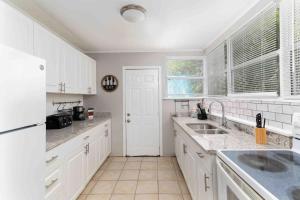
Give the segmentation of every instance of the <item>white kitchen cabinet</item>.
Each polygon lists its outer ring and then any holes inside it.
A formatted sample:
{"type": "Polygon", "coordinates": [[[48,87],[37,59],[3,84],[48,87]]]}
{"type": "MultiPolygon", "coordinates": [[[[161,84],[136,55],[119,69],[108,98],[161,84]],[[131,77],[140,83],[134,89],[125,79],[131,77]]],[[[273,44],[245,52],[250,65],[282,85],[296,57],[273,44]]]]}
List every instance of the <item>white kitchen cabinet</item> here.
{"type": "Polygon", "coordinates": [[[202,160],[200,163],[198,160],[197,171],[197,175],[196,177],[198,181],[198,191],[197,189],[198,200],[206,200],[213,199],[213,187],[212,182],[213,176],[210,170],[205,167],[204,168],[203,162],[205,162],[205,160],[202,160]]]}
{"type": "Polygon", "coordinates": [[[214,186],[215,180],[213,165],[213,160],[216,157],[207,153],[200,147],[185,133],[183,129],[179,127],[176,123],[174,123],[175,151],[176,157],[184,177],[193,200],[211,200],[216,199],[213,193],[216,188],[215,184],[214,186]]]}
{"type": "Polygon", "coordinates": [[[67,157],[65,165],[65,193],[65,199],[72,200],[76,200],[79,195],[84,188],[85,186],[84,184],[86,180],[86,157],[87,151],[86,146],[82,145],[77,146],[79,147],[74,148],[74,150],[70,152],[70,156],[67,157]]]}
{"type": "Polygon", "coordinates": [[[1,26],[0,33],[0,43],[14,48],[20,50],[29,54],[33,54],[33,22],[31,19],[24,15],[20,12],[3,1],[0,1],[0,28],[1,26]]]}
{"type": "Polygon", "coordinates": [[[197,172],[197,156],[194,150],[190,148],[192,147],[187,145],[186,146],[184,152],[185,152],[184,157],[184,165],[186,177],[186,182],[190,192],[192,199],[197,199],[198,193],[197,195],[198,189],[198,177],[196,176],[197,172]]]}
{"type": "Polygon", "coordinates": [[[50,93],[84,94],[96,94],[96,61],[87,56],[48,30],[32,20],[32,19],[24,15],[19,11],[3,1],[0,1],[0,43],[17,49],[44,59],[46,60],[46,91],[50,93]]]}
{"type": "Polygon", "coordinates": [[[83,54],[82,54],[80,58],[80,78],[79,76],[80,83],[79,87],[82,94],[96,94],[96,63],[94,60],[83,54]]]}
{"type": "Polygon", "coordinates": [[[104,126],[105,128],[104,133],[105,133],[104,137],[105,135],[105,158],[109,156],[111,152],[111,122],[110,120],[106,122],[104,126]]]}
{"type": "Polygon", "coordinates": [[[38,57],[42,58],[46,60],[46,88],[47,92],[52,92],[54,93],[63,92],[63,86],[61,80],[61,71],[64,64],[63,49],[63,43],[53,34],[41,26],[35,23],[34,26],[34,55],[38,57]]]}
{"type": "Polygon", "coordinates": [[[58,168],[45,179],[45,185],[46,193],[45,200],[62,200],[62,196],[63,188],[61,177],[62,179],[62,173],[60,168],[58,168]]]}
{"type": "Polygon", "coordinates": [[[75,138],[47,152],[46,161],[46,167],[47,165],[45,184],[46,189],[45,200],[75,200],[98,169],[104,162],[111,152],[111,121],[107,120],[75,138]]]}
{"type": "Polygon", "coordinates": [[[78,88],[80,75],[79,68],[80,70],[79,56],[80,56],[79,52],[68,44],[64,43],[63,47],[63,51],[64,61],[62,66],[61,67],[60,74],[61,80],[60,80],[64,85],[64,89],[65,89],[64,93],[73,94],[79,94],[80,92],[78,88]]]}

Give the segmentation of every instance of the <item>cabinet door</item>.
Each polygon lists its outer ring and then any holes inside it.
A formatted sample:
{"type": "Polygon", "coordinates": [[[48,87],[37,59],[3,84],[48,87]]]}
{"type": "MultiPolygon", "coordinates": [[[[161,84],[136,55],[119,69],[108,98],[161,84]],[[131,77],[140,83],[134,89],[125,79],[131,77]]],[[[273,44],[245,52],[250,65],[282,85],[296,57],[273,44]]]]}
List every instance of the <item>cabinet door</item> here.
{"type": "Polygon", "coordinates": [[[197,189],[198,195],[198,200],[213,200],[213,194],[212,175],[209,170],[208,170],[203,166],[202,162],[198,162],[197,171],[197,177],[198,185],[197,189]]]}
{"type": "Polygon", "coordinates": [[[90,58],[89,59],[89,75],[88,73],[89,87],[90,87],[89,92],[92,94],[96,94],[97,87],[96,80],[96,61],[90,58]]]}
{"type": "Polygon", "coordinates": [[[61,71],[60,71],[64,61],[63,57],[62,44],[56,36],[55,36],[47,30],[39,25],[35,23],[34,26],[34,54],[37,56],[46,60],[46,88],[47,92],[52,92],[54,93],[61,92],[60,80],[61,78],[61,71]]]}
{"type": "Polygon", "coordinates": [[[33,53],[33,21],[6,3],[2,1],[0,1],[0,28],[1,26],[0,33],[0,43],[11,47],[19,50],[23,51],[32,55],[33,53]]]}
{"type": "Polygon", "coordinates": [[[95,140],[88,142],[88,152],[86,156],[87,164],[87,169],[86,180],[89,181],[92,177],[97,169],[97,154],[98,156],[96,149],[98,148],[96,140],[95,140]]]}
{"type": "Polygon", "coordinates": [[[185,157],[184,161],[185,159],[184,165],[185,163],[186,176],[187,174],[186,179],[187,185],[191,194],[192,198],[193,199],[197,199],[197,189],[198,185],[197,174],[197,158],[194,151],[187,146],[187,150],[184,151],[186,152],[184,156],[185,157]]]}
{"type": "Polygon", "coordinates": [[[73,151],[66,161],[66,167],[65,171],[66,175],[66,197],[65,199],[71,200],[75,200],[81,192],[84,187],[85,180],[86,180],[85,176],[86,168],[86,153],[85,149],[81,144],[78,148],[73,151]]]}
{"type": "Polygon", "coordinates": [[[108,157],[110,155],[111,151],[111,124],[109,120],[104,126],[105,126],[105,157],[108,157]]]}
{"type": "Polygon", "coordinates": [[[88,80],[88,67],[89,63],[86,55],[80,54],[79,59],[79,77],[80,75],[79,82],[79,89],[81,94],[88,94],[88,89],[89,85],[88,80]]]}
{"type": "Polygon", "coordinates": [[[78,82],[80,77],[79,74],[79,57],[78,59],[79,54],[76,49],[75,49],[66,43],[64,43],[64,54],[63,52],[64,58],[64,65],[63,65],[61,70],[62,72],[62,82],[64,82],[65,86],[65,93],[72,94],[80,93],[79,88],[78,90],[79,85],[78,82]]]}

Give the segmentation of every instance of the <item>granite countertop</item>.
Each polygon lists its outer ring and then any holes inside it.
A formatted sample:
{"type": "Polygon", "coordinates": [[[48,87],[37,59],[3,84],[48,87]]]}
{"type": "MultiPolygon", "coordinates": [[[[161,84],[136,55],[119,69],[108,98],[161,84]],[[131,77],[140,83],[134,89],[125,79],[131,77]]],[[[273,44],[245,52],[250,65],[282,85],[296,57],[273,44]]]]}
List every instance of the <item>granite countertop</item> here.
{"type": "Polygon", "coordinates": [[[206,151],[209,153],[216,154],[216,151],[220,150],[229,149],[282,149],[282,147],[271,144],[261,145],[256,143],[254,136],[241,131],[229,129],[221,129],[228,131],[228,134],[199,134],[185,124],[194,123],[208,123],[215,126],[219,127],[219,123],[211,120],[198,120],[197,118],[185,117],[173,117],[173,121],[179,125],[188,135],[206,151]]]}
{"type": "Polygon", "coordinates": [[[109,113],[100,113],[95,116],[93,120],[89,120],[87,119],[83,121],[73,121],[73,123],[71,126],[61,129],[54,129],[46,130],[46,151],[48,151],[60,145],[81,134],[86,132],[87,131],[111,118],[111,114],[109,113]]]}

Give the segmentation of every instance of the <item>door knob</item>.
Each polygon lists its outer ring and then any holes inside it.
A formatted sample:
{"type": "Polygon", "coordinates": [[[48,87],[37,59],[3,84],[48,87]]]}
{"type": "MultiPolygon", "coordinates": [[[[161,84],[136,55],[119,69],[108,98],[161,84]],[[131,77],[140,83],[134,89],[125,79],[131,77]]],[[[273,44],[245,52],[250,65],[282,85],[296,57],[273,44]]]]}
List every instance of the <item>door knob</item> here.
{"type": "Polygon", "coordinates": [[[127,123],[130,123],[131,122],[128,118],[127,121],[127,123]]]}

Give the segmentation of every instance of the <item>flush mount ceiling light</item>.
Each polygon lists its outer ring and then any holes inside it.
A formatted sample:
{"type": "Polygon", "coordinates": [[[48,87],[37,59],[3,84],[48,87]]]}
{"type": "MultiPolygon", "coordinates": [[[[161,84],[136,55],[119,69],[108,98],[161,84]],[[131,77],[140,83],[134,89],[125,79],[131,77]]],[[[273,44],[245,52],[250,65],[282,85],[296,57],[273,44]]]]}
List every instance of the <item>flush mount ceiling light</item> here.
{"type": "Polygon", "coordinates": [[[146,9],[141,6],[133,4],[128,4],[130,5],[123,6],[120,11],[121,16],[127,21],[130,22],[134,23],[139,22],[144,20],[146,16],[146,9]]]}

